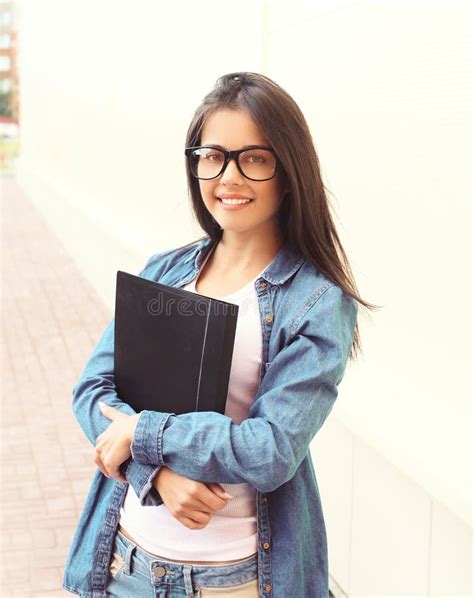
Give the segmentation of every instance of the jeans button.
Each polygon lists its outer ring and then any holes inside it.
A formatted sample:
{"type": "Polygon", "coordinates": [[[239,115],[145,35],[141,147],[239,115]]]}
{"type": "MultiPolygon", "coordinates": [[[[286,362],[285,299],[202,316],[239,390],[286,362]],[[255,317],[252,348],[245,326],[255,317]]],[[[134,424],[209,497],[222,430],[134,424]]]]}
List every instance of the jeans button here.
{"type": "Polygon", "coordinates": [[[163,577],[166,573],[166,569],[164,567],[160,566],[154,568],[153,572],[155,576],[159,577],[163,577]]]}

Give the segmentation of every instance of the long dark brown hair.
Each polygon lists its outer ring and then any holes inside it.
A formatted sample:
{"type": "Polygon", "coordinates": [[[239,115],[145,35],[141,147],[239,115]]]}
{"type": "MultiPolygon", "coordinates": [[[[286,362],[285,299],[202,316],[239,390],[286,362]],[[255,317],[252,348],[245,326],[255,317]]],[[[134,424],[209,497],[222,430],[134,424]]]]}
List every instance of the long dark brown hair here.
{"type": "MultiPolygon", "coordinates": [[[[368,310],[377,309],[381,306],[368,303],[360,297],[348,259],[338,236],[331,214],[332,210],[321,175],[319,161],[308,125],[299,107],[287,92],[266,76],[251,72],[235,72],[219,77],[213,90],[206,95],[195,112],[187,132],[185,143],[187,147],[200,145],[202,130],[209,116],[219,109],[228,108],[246,111],[252,118],[276,154],[283,172],[282,182],[287,190],[282,200],[278,215],[279,224],[284,237],[311,263],[345,292],[368,310]]],[[[189,192],[195,217],[206,234],[215,242],[219,242],[223,232],[204,204],[200,191],[199,182],[192,174],[186,161],[186,170],[189,192]]],[[[354,359],[361,349],[359,327],[357,322],[349,359],[354,359]]]]}

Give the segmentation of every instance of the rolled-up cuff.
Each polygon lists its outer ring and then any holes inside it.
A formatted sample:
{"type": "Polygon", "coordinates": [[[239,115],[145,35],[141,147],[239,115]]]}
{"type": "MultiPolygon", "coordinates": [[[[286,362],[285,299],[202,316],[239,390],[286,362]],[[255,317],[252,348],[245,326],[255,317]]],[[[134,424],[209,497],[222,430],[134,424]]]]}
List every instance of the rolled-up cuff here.
{"type": "Polygon", "coordinates": [[[171,413],[166,413],[155,411],[149,411],[145,410],[140,413],[130,448],[133,459],[138,463],[144,463],[162,466],[165,465],[162,454],[162,444],[164,428],[169,418],[177,414],[171,413]]]}
{"type": "Polygon", "coordinates": [[[124,464],[123,471],[125,477],[139,499],[142,506],[158,506],[164,503],[153,485],[154,478],[160,469],[160,466],[156,466],[149,464],[145,464],[137,463],[134,459],[129,459],[128,463],[124,464]]]}

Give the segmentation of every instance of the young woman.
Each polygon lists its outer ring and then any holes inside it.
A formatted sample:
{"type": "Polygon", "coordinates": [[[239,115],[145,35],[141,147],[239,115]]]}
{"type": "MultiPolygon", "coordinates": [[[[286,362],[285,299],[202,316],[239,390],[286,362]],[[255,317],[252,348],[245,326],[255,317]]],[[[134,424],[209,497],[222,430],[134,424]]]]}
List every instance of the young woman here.
{"type": "Polygon", "coordinates": [[[73,412],[94,447],[94,460],[98,467],[69,552],[63,587],[84,597],[143,597],[326,598],[328,594],[328,562],[325,524],[309,444],[332,409],[349,358],[354,358],[360,346],[357,322],[358,302],[371,310],[374,306],[359,297],[344,250],[334,227],[310,131],[295,101],[271,79],[255,73],[232,73],[221,77],[196,111],[188,131],[185,150],[188,181],[194,214],[206,235],[191,244],[152,255],[139,276],[240,305],[225,414],[206,412],[176,414],[151,411],[136,413],[115,392],[113,366],[113,318],[106,329],[73,390],[73,412]]]}

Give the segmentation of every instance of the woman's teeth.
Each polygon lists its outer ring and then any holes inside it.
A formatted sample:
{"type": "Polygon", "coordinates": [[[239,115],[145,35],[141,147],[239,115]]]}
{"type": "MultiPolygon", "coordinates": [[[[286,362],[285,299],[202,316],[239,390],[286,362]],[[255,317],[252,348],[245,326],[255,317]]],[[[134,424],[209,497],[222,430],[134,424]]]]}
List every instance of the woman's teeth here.
{"type": "Polygon", "coordinates": [[[243,204],[252,201],[251,199],[229,199],[219,198],[223,203],[231,205],[236,204],[243,204]]]}

